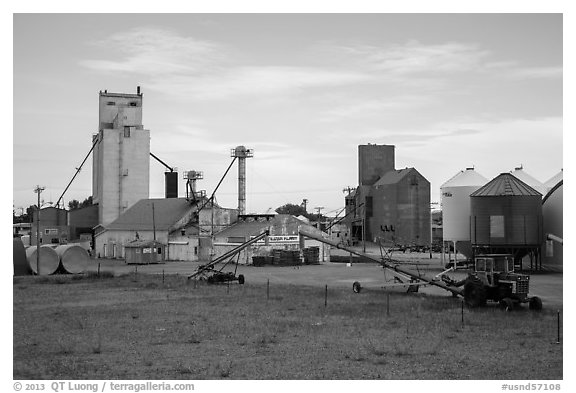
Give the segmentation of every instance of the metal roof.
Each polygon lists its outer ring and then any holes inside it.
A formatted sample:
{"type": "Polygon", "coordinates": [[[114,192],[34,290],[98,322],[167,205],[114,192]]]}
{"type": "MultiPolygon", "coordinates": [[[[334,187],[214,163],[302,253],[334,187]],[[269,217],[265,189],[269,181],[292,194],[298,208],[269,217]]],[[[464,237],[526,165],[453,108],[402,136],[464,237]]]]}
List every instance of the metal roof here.
{"type": "Polygon", "coordinates": [[[544,183],[544,185],[550,189],[556,186],[559,182],[563,180],[563,170],[561,170],[561,171],[551,178],[544,183]]]}
{"type": "Polygon", "coordinates": [[[487,196],[542,196],[542,194],[510,173],[502,173],[488,183],[471,194],[470,197],[487,196]]]}
{"type": "Polygon", "coordinates": [[[166,199],[143,199],[139,201],[127,210],[113,222],[106,226],[106,230],[153,230],[153,226],[157,230],[164,231],[168,230],[179,220],[192,209],[197,207],[184,198],[168,198],[166,199]],[[154,206],[154,221],[152,215],[152,203],[154,206]]]}
{"type": "Polygon", "coordinates": [[[489,180],[474,170],[474,168],[466,168],[466,170],[462,170],[460,171],[450,179],[443,184],[442,184],[440,188],[455,187],[481,186],[487,183],[489,180]]]}
{"type": "Polygon", "coordinates": [[[124,247],[131,248],[150,247],[154,247],[158,245],[163,245],[162,243],[157,241],[151,240],[134,240],[124,245],[124,247]]]}
{"type": "Polygon", "coordinates": [[[511,173],[520,180],[527,184],[534,189],[539,192],[543,195],[549,190],[543,183],[527,173],[522,167],[518,167],[520,168],[516,168],[511,173]]]}
{"type": "Polygon", "coordinates": [[[298,225],[310,225],[289,214],[277,214],[276,216],[268,220],[256,221],[241,221],[231,226],[216,234],[216,237],[221,238],[255,236],[263,232],[266,228],[270,228],[270,235],[291,235],[298,234],[298,225]]]}
{"type": "Polygon", "coordinates": [[[374,183],[373,187],[377,187],[383,185],[395,184],[402,180],[402,179],[412,171],[416,169],[413,168],[405,168],[405,169],[389,171],[382,175],[376,183],[374,183]]]}

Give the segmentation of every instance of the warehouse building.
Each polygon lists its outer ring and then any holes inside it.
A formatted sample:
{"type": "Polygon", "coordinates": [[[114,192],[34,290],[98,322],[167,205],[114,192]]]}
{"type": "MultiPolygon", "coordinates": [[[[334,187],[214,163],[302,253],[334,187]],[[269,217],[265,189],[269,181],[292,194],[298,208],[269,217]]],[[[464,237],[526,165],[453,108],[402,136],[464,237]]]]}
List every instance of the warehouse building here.
{"type": "Polygon", "coordinates": [[[196,261],[200,259],[208,259],[212,245],[211,235],[227,227],[237,219],[237,210],[222,208],[216,204],[208,203],[198,212],[200,204],[193,203],[185,198],[168,198],[166,199],[142,199],[115,220],[106,226],[97,226],[95,237],[95,252],[97,257],[116,258],[126,258],[125,246],[136,240],[156,242],[162,244],[163,260],[186,261],[196,261]]]}
{"type": "Polygon", "coordinates": [[[388,244],[407,245],[429,245],[431,233],[430,220],[430,182],[414,168],[395,169],[395,146],[370,144],[358,146],[359,172],[359,185],[345,197],[346,213],[352,245],[364,239],[371,242],[381,241],[388,244]]]}

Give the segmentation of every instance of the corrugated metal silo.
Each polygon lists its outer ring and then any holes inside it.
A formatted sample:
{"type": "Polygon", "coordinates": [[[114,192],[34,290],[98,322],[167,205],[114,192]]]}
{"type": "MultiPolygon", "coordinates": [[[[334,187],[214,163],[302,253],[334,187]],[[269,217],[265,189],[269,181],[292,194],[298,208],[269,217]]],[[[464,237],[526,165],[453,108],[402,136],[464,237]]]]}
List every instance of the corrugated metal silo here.
{"type": "Polygon", "coordinates": [[[502,173],[487,184],[470,195],[471,208],[471,240],[473,247],[481,247],[488,252],[512,252],[518,260],[531,251],[540,248],[542,236],[542,195],[537,191],[510,173],[502,173]]]}
{"type": "Polygon", "coordinates": [[[440,189],[442,197],[442,215],[443,237],[444,241],[449,241],[454,242],[457,250],[467,257],[471,257],[470,230],[470,195],[489,181],[486,178],[474,170],[474,168],[466,168],[466,170],[459,172],[449,180],[442,185],[440,189]]]}
{"type": "Polygon", "coordinates": [[[547,240],[549,234],[563,239],[563,181],[561,178],[544,198],[542,205],[543,220],[544,240],[545,251],[543,254],[543,266],[546,270],[557,271],[563,271],[563,243],[552,240],[547,240]]]}

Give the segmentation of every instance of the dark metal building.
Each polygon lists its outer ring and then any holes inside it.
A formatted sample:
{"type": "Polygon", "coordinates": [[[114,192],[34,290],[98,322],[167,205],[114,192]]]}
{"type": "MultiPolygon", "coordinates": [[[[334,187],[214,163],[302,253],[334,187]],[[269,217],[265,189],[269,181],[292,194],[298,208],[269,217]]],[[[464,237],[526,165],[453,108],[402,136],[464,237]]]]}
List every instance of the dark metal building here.
{"type": "Polygon", "coordinates": [[[431,233],[430,214],[430,182],[414,168],[407,168],[398,170],[394,168],[394,145],[359,145],[358,153],[359,161],[359,185],[355,190],[345,197],[347,219],[353,243],[358,242],[364,239],[373,242],[382,241],[389,244],[412,245],[429,245],[431,233]]]}

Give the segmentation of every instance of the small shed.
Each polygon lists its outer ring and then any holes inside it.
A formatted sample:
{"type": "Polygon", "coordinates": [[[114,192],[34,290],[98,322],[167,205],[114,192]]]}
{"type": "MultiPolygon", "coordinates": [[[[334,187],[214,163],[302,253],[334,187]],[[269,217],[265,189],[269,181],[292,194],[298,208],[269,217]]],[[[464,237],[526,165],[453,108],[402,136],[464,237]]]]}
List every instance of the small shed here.
{"type": "Polygon", "coordinates": [[[165,245],[159,242],[152,240],[134,240],[124,245],[125,249],[125,256],[126,264],[141,264],[164,263],[165,245]]]}

